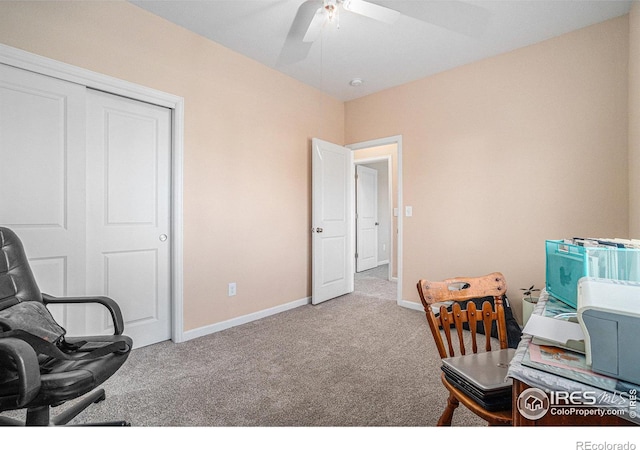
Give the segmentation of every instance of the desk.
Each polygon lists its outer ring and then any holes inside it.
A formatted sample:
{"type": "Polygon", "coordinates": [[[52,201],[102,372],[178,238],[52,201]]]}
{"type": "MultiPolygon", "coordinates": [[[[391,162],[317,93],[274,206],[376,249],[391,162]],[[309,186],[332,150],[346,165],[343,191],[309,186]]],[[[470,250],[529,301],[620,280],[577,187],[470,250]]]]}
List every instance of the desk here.
{"type": "Polygon", "coordinates": [[[513,383],[513,426],[632,426],[637,424],[617,416],[609,416],[605,415],[601,416],[594,415],[584,416],[580,416],[575,414],[565,415],[555,415],[548,413],[540,419],[535,420],[531,420],[525,417],[519,412],[516,402],[519,395],[531,386],[524,382],[514,378],[513,383]]]}
{"type": "MultiPolygon", "coordinates": [[[[508,377],[513,378],[513,426],[535,426],[584,425],[588,426],[603,425],[623,426],[640,424],[640,418],[636,417],[634,408],[629,409],[629,399],[620,395],[621,393],[608,391],[572,380],[544,371],[523,365],[522,362],[531,341],[531,336],[523,335],[508,371],[508,377]],[[599,406],[571,408],[569,404],[565,405],[566,401],[555,404],[560,406],[554,408],[554,403],[549,400],[546,414],[539,418],[533,419],[525,417],[518,407],[518,396],[529,388],[537,388],[548,394],[561,392],[573,394],[580,397],[582,392],[590,398],[597,398],[599,406]],[[613,412],[622,412],[623,416],[615,415],[609,415],[613,412]]],[[[554,302],[549,300],[548,293],[543,290],[539,301],[532,314],[543,314],[548,302],[551,307],[554,302]]],[[[639,399],[638,414],[640,416],[640,392],[638,392],[639,399]]],[[[545,412],[543,407],[540,411],[545,412]]]]}

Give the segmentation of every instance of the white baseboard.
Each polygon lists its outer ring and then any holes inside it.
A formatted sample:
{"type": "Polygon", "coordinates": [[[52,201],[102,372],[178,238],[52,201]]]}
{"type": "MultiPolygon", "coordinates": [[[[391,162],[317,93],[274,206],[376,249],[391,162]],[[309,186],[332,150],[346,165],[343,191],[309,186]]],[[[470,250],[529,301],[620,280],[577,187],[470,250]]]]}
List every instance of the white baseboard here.
{"type": "MultiPolygon", "coordinates": [[[[183,342],[200,337],[221,331],[267,317],[302,306],[307,305],[311,303],[311,296],[271,308],[259,311],[235,318],[187,331],[183,332],[181,342],[183,342]]],[[[398,304],[402,307],[422,312],[424,310],[421,304],[406,300],[402,300],[398,304]]]]}
{"type": "Polygon", "coordinates": [[[413,301],[401,300],[398,304],[403,307],[414,310],[424,312],[423,304],[414,302],[413,301]]]}
{"type": "Polygon", "coordinates": [[[253,313],[195,329],[185,331],[182,336],[183,338],[182,342],[204,336],[257,320],[283,312],[297,307],[306,305],[311,303],[311,296],[288,303],[253,313]]]}

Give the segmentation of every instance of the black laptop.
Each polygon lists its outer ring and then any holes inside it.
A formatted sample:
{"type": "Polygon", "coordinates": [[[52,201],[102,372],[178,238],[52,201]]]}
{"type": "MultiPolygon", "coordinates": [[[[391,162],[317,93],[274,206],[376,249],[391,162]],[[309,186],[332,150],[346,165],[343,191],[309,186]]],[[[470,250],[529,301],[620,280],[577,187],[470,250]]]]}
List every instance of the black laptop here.
{"type": "Polygon", "coordinates": [[[515,349],[509,348],[494,351],[444,358],[442,362],[442,369],[447,380],[453,385],[465,393],[485,409],[492,411],[507,409],[511,406],[512,390],[512,381],[506,377],[509,364],[515,353],[515,349]]]}

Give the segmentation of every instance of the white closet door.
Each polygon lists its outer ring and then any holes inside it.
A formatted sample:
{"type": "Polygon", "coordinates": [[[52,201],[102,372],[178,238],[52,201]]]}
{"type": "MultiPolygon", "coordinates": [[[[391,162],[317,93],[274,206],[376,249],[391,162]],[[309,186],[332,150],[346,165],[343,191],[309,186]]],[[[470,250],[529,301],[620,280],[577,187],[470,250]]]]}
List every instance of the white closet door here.
{"type": "MultiPolygon", "coordinates": [[[[125,322],[125,333],[133,337],[136,348],[170,338],[170,210],[171,110],[90,90],[83,86],[0,64],[0,224],[14,230],[22,241],[41,291],[57,296],[108,295],[121,305],[125,322]]],[[[112,324],[102,307],[52,306],[53,314],[71,335],[112,332],[112,324]]]]}
{"type": "MultiPolygon", "coordinates": [[[[171,245],[170,212],[171,110],[165,108],[88,89],[87,99],[87,290],[114,298],[120,304],[125,321],[125,333],[133,338],[135,348],[170,338],[170,251],[171,245]]],[[[90,322],[89,332],[106,332],[112,330],[112,323],[105,313],[98,321],[90,322]]],[[[99,316],[90,312],[88,317],[99,316]]]]}
{"type": "MultiPolygon", "coordinates": [[[[22,241],[39,286],[43,292],[58,296],[81,295],[85,293],[85,254],[84,250],[85,228],[85,156],[85,87],[23,70],[0,64],[0,224],[14,230],[22,241]]],[[[83,307],[52,307],[56,319],[68,329],[85,313],[83,307]]]]}

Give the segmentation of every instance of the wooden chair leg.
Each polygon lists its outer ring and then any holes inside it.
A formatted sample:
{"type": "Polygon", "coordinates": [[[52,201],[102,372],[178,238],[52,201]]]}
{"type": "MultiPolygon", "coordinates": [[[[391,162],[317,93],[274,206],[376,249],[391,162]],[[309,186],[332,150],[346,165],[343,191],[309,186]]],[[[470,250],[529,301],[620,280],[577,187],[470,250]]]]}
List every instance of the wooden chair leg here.
{"type": "Polygon", "coordinates": [[[512,426],[512,423],[505,422],[501,421],[493,421],[489,420],[488,422],[488,426],[512,426]]]}
{"type": "Polygon", "coordinates": [[[447,405],[436,426],[451,426],[452,419],[454,411],[459,405],[459,401],[451,394],[450,394],[447,401],[447,405]]]}

